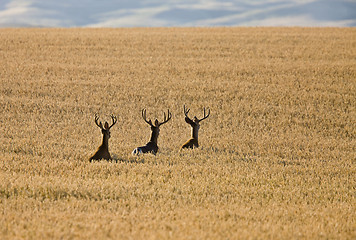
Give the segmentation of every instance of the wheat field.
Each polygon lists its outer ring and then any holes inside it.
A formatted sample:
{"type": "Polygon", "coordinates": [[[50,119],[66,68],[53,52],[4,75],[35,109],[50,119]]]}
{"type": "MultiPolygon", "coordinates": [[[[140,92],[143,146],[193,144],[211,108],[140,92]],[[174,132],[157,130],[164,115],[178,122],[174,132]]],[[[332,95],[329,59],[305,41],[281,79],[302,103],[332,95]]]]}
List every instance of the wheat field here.
{"type": "Polygon", "coordinates": [[[20,29],[0,29],[1,134],[0,165],[0,239],[356,239],[356,28],[138,28],[116,29],[20,29]],[[147,143],[150,136],[150,128],[141,117],[142,108],[147,108],[147,118],[163,120],[163,113],[169,109],[173,115],[172,120],[162,126],[158,140],[159,153],[155,156],[149,154],[138,158],[131,156],[132,149],[147,143]],[[100,121],[110,121],[110,114],[118,115],[118,123],[112,128],[109,149],[114,160],[89,163],[88,159],[101,144],[102,134],[94,122],[94,113],[99,113],[100,121]],[[190,116],[203,117],[203,107],[211,109],[211,116],[200,124],[199,149],[179,151],[180,146],[192,136],[190,126],[184,121],[183,104],[191,109],[190,116]]]}

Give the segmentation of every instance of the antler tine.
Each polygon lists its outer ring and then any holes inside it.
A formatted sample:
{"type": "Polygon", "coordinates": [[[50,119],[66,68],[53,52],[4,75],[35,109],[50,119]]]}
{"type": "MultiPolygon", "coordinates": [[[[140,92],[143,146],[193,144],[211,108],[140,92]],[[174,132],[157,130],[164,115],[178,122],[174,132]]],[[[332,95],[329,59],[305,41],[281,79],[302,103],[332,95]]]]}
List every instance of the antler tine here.
{"type": "Polygon", "coordinates": [[[117,123],[117,117],[112,114],[111,117],[113,122],[111,126],[110,125],[109,129],[117,123]]]}
{"type": "Polygon", "coordinates": [[[150,120],[149,122],[146,118],[146,109],[142,109],[142,116],[145,122],[151,126],[153,126],[150,120]]]}
{"type": "Polygon", "coordinates": [[[159,126],[166,123],[172,118],[172,114],[170,112],[168,108],[167,118],[166,119],[166,115],[164,111],[164,121],[161,123],[159,123],[159,126]]]}
{"type": "Polygon", "coordinates": [[[186,107],[184,104],[184,113],[187,118],[189,118],[188,115],[188,114],[190,110],[191,109],[186,109],[186,107]]]}
{"type": "Polygon", "coordinates": [[[97,113],[95,113],[95,121],[96,125],[102,129],[103,129],[101,121],[100,124],[98,123],[99,117],[97,113]]]}
{"type": "Polygon", "coordinates": [[[206,116],[206,110],[204,106],[204,117],[203,118],[198,120],[199,122],[209,117],[210,113],[210,109],[208,109],[208,113],[206,116]]]}

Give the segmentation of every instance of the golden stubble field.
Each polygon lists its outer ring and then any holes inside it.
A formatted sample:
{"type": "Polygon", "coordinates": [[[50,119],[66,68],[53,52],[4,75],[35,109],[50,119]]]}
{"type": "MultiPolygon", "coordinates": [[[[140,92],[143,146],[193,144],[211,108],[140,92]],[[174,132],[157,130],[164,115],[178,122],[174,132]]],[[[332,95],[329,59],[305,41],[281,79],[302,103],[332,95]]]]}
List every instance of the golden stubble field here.
{"type": "Polygon", "coordinates": [[[0,119],[1,127],[0,144],[0,239],[319,239],[356,239],[356,152],[356,28],[150,28],[116,29],[21,29],[0,29],[0,119]],[[150,129],[140,116],[142,108],[147,108],[148,117],[162,120],[164,111],[169,108],[173,114],[172,120],[161,127],[158,143],[160,150],[158,156],[146,155],[139,159],[132,157],[131,152],[135,147],[144,145],[150,139],[150,129]],[[109,114],[118,115],[118,123],[112,128],[109,149],[115,161],[89,163],[88,159],[101,143],[101,132],[94,122],[94,113],[100,114],[102,121],[110,120],[109,114]],[[211,116],[202,123],[199,135],[200,149],[179,152],[179,147],[190,138],[191,130],[184,120],[183,104],[191,108],[190,116],[202,117],[203,106],[211,108],[211,116]]]}

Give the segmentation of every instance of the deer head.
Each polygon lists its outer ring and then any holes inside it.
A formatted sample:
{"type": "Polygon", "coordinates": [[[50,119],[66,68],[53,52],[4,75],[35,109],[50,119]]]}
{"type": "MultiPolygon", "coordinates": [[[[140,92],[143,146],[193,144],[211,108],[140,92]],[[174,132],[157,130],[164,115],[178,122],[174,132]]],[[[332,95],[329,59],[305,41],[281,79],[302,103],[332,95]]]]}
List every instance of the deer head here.
{"type": "Polygon", "coordinates": [[[98,122],[99,118],[99,117],[96,113],[95,116],[95,123],[101,130],[103,135],[103,139],[102,143],[99,147],[95,154],[89,159],[90,161],[95,160],[105,159],[110,160],[111,158],[108,147],[108,140],[110,137],[110,130],[117,122],[117,117],[113,115],[111,115],[112,120],[112,124],[109,126],[108,122],[105,122],[103,127],[102,121],[98,122]]]}
{"type": "Polygon", "coordinates": [[[165,112],[164,115],[164,120],[160,123],[157,118],[154,123],[154,125],[151,120],[152,119],[147,120],[146,111],[146,109],[142,109],[142,117],[147,124],[151,127],[152,132],[150,141],[144,146],[138,147],[133,150],[132,154],[136,156],[145,153],[151,153],[155,155],[158,151],[158,147],[157,143],[158,137],[160,130],[160,126],[168,122],[172,117],[172,115],[168,108],[167,116],[165,112]]]}
{"type": "Polygon", "coordinates": [[[146,109],[143,109],[142,112],[142,117],[146,123],[150,125],[152,133],[152,137],[151,140],[154,140],[152,141],[157,142],[157,140],[160,130],[160,126],[166,123],[172,118],[172,114],[170,112],[168,108],[167,116],[165,112],[164,115],[164,120],[161,122],[159,122],[157,118],[154,123],[154,125],[151,120],[152,119],[147,120],[146,113],[146,109]],[[152,138],[156,138],[157,139],[152,139],[152,138]]]}
{"type": "Polygon", "coordinates": [[[185,117],[185,121],[193,127],[195,127],[199,129],[200,128],[200,124],[199,123],[209,117],[210,113],[210,109],[208,109],[208,113],[206,115],[206,111],[205,106],[203,110],[204,114],[203,118],[199,119],[195,116],[194,117],[192,121],[192,119],[188,117],[188,112],[189,114],[190,109],[187,109],[184,104],[184,111],[185,117]]]}
{"type": "Polygon", "coordinates": [[[206,111],[205,106],[203,111],[204,113],[203,118],[199,119],[195,115],[193,119],[189,118],[188,114],[190,110],[185,107],[185,104],[184,106],[184,110],[185,120],[192,128],[192,138],[185,143],[182,147],[183,148],[190,148],[197,147],[199,146],[198,141],[198,132],[200,128],[200,122],[204,120],[209,117],[210,113],[210,109],[208,109],[208,113],[206,113],[206,111]]]}
{"type": "Polygon", "coordinates": [[[101,120],[98,124],[99,117],[96,113],[95,116],[95,122],[98,127],[102,130],[102,134],[107,137],[108,140],[110,137],[110,130],[117,122],[117,117],[113,115],[111,115],[112,120],[112,124],[109,126],[108,122],[105,122],[104,127],[103,126],[101,120]]]}

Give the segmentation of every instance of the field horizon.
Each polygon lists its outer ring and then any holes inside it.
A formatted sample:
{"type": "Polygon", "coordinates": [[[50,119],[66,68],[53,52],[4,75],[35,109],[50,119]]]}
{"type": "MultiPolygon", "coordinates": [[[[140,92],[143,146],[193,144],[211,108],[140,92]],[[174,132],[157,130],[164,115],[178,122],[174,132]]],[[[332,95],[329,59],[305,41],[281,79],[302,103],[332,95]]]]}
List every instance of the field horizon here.
{"type": "Polygon", "coordinates": [[[355,194],[356,164],[356,28],[259,28],[221,27],[215,28],[131,28],[109,29],[0,29],[1,132],[0,165],[0,239],[294,239],[354,239],[356,235],[355,194]],[[138,158],[131,156],[132,149],[147,143],[152,132],[141,116],[141,111],[147,108],[147,118],[163,121],[163,112],[172,111],[172,119],[161,127],[158,139],[159,153],[155,156],[149,154],[138,158]],[[111,123],[110,114],[118,116],[118,123],[112,127],[109,149],[114,161],[88,162],[103,140],[101,132],[94,122],[96,112],[100,117],[100,121],[111,123]],[[191,109],[188,115],[203,118],[203,107],[210,109],[211,115],[200,124],[198,149],[180,151],[180,147],[191,137],[191,128],[184,120],[183,105],[191,109]]]}

